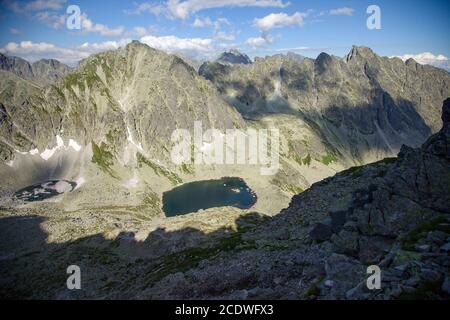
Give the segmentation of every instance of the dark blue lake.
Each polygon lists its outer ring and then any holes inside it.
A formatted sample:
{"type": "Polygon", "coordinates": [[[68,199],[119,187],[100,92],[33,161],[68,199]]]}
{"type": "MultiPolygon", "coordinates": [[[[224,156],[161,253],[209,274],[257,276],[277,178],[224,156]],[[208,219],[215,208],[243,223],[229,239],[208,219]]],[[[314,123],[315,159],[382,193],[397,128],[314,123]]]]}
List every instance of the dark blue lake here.
{"type": "Polygon", "coordinates": [[[167,217],[186,214],[198,211],[201,209],[206,209],[216,207],[231,206],[243,209],[251,208],[257,202],[257,196],[248,186],[242,178],[227,177],[217,180],[209,180],[187,183],[168,191],[163,194],[163,211],[167,217]]]}

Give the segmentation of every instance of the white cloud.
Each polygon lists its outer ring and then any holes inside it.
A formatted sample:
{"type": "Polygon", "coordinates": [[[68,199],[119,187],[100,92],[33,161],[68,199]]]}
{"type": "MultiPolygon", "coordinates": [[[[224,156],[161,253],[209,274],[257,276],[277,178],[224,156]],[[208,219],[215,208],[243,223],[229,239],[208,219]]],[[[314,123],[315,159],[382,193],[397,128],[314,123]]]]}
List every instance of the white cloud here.
{"type": "MultiPolygon", "coordinates": [[[[87,42],[77,47],[66,48],[62,48],[50,43],[42,42],[38,43],[30,41],[24,41],[17,43],[11,42],[0,48],[0,52],[12,56],[19,56],[29,61],[33,62],[40,59],[47,58],[56,59],[71,66],[75,66],[79,61],[88,57],[92,54],[108,50],[113,50],[125,46],[133,40],[128,38],[124,38],[116,41],[109,41],[90,43],[87,42]]],[[[140,38],[140,41],[156,49],[175,54],[181,54],[184,56],[197,59],[211,58],[215,56],[225,48],[229,48],[230,45],[216,41],[219,39],[209,38],[179,38],[175,36],[160,36],[146,35],[140,38]]]]}
{"type": "Polygon", "coordinates": [[[81,25],[82,31],[84,31],[90,33],[97,33],[104,36],[119,36],[123,34],[125,29],[121,26],[114,28],[110,28],[107,26],[103,24],[95,23],[91,20],[89,19],[85,13],[84,12],[81,16],[81,25]]]}
{"type": "Polygon", "coordinates": [[[329,14],[332,15],[336,16],[341,15],[352,16],[354,12],[354,10],[353,8],[345,7],[341,7],[343,8],[338,8],[330,10],[329,14]]]}
{"type": "Polygon", "coordinates": [[[214,30],[214,34],[213,36],[214,40],[232,41],[235,40],[235,34],[232,34],[221,31],[223,25],[229,26],[232,24],[225,18],[220,18],[214,21],[212,20],[208,17],[196,17],[192,25],[192,27],[197,28],[213,28],[214,30]]]}
{"type": "Polygon", "coordinates": [[[14,28],[10,28],[9,30],[11,34],[17,35],[22,33],[18,30],[19,29],[14,28]]]}
{"type": "Polygon", "coordinates": [[[154,48],[170,53],[180,53],[185,55],[189,57],[208,57],[214,54],[218,50],[214,44],[212,39],[206,38],[179,38],[175,36],[150,36],[141,37],[140,41],[154,48]]]}
{"type": "Polygon", "coordinates": [[[8,7],[15,13],[23,13],[35,11],[50,10],[60,10],[67,1],[68,0],[35,0],[26,3],[15,1],[8,3],[8,7]]]}
{"type": "Polygon", "coordinates": [[[85,58],[90,54],[86,54],[80,51],[70,49],[60,48],[52,44],[44,42],[37,43],[30,41],[23,41],[19,43],[11,42],[5,45],[0,51],[5,54],[15,56],[19,56],[27,60],[32,62],[44,58],[51,58],[56,59],[68,64],[72,64],[72,65],[81,59],[85,58]]]}
{"type": "Polygon", "coordinates": [[[290,16],[285,13],[272,13],[262,18],[254,20],[254,26],[261,30],[263,32],[267,32],[272,29],[278,28],[295,25],[300,26],[304,25],[304,18],[309,14],[306,12],[297,12],[290,16]]]}
{"type": "Polygon", "coordinates": [[[133,28],[133,32],[139,36],[145,36],[147,33],[147,29],[144,27],[138,26],[133,28]]]}
{"type": "Polygon", "coordinates": [[[428,52],[423,52],[425,53],[413,54],[407,54],[400,56],[395,56],[405,61],[412,58],[413,59],[417,62],[421,64],[426,64],[431,65],[448,70],[449,72],[450,70],[450,58],[447,57],[441,54],[437,55],[432,54],[434,53],[428,52]]]}
{"type": "Polygon", "coordinates": [[[102,42],[92,43],[87,42],[76,48],[76,49],[90,54],[98,52],[110,50],[114,50],[125,46],[133,40],[129,39],[120,39],[122,40],[114,41],[106,41],[102,42]]]}
{"type": "Polygon", "coordinates": [[[197,17],[192,25],[193,27],[198,28],[213,27],[214,25],[213,21],[208,17],[205,18],[197,17]]]}
{"type": "Polygon", "coordinates": [[[84,43],[83,45],[73,48],[62,48],[58,47],[53,44],[44,42],[37,43],[30,41],[23,41],[19,43],[10,42],[0,49],[0,52],[12,56],[19,56],[29,61],[33,62],[44,58],[48,59],[49,58],[55,59],[72,66],[76,65],[79,61],[88,57],[94,53],[107,50],[113,50],[126,45],[127,43],[131,42],[131,39],[124,39],[117,41],[109,41],[97,43],[84,43]]]}
{"type": "Polygon", "coordinates": [[[34,17],[38,20],[57,30],[64,28],[66,21],[66,15],[60,15],[54,12],[48,11],[40,11],[42,12],[37,12],[34,17]]]}
{"type": "Polygon", "coordinates": [[[133,36],[142,37],[156,32],[157,31],[157,27],[155,26],[151,26],[147,28],[142,26],[135,26],[130,30],[126,32],[125,33],[126,36],[133,36]]]}
{"type": "Polygon", "coordinates": [[[235,35],[233,34],[228,34],[224,32],[220,31],[215,33],[214,38],[216,40],[231,41],[235,40],[235,35]]]}
{"type": "Polygon", "coordinates": [[[247,39],[246,44],[251,46],[254,47],[259,47],[273,43],[273,38],[272,38],[267,35],[263,35],[259,37],[254,37],[247,39]]]}
{"type": "Polygon", "coordinates": [[[184,1],[176,0],[168,0],[167,6],[171,14],[176,18],[184,19],[188,17],[191,13],[195,13],[202,10],[215,8],[226,7],[274,7],[283,8],[289,5],[289,3],[284,3],[283,0],[188,0],[184,1]]]}
{"type": "Polygon", "coordinates": [[[146,2],[139,4],[135,4],[135,8],[130,10],[127,10],[123,11],[127,14],[132,15],[136,14],[137,15],[147,12],[158,16],[159,15],[166,11],[166,7],[161,4],[156,4],[146,2]]]}

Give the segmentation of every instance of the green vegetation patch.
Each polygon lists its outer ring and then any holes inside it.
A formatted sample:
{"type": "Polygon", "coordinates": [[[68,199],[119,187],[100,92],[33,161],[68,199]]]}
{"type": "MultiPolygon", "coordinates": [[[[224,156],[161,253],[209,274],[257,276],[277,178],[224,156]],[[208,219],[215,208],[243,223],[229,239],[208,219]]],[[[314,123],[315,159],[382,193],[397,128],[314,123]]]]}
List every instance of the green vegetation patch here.
{"type": "Polygon", "coordinates": [[[377,162],[377,163],[384,164],[388,164],[395,163],[397,159],[396,157],[387,157],[389,158],[384,158],[384,159],[377,162]]]}
{"type": "Polygon", "coordinates": [[[337,161],[336,157],[332,154],[329,153],[324,156],[322,156],[322,160],[321,160],[325,165],[329,165],[330,164],[337,161]]]}
{"type": "Polygon", "coordinates": [[[240,250],[246,249],[254,247],[254,243],[242,241],[241,232],[236,232],[229,235],[224,236],[219,239],[216,244],[210,247],[199,247],[187,249],[186,250],[168,255],[155,269],[156,271],[150,275],[152,281],[157,281],[169,274],[186,271],[195,267],[203,260],[211,260],[217,255],[222,252],[228,252],[238,250],[238,245],[240,250]]]}
{"type": "Polygon", "coordinates": [[[93,142],[92,143],[92,148],[93,154],[92,159],[91,161],[99,166],[101,170],[111,175],[112,176],[114,176],[111,167],[114,163],[114,158],[113,154],[109,151],[107,146],[103,141],[100,146],[99,146],[93,142]]]}
{"type": "Polygon", "coordinates": [[[302,163],[305,165],[310,166],[311,162],[311,156],[308,152],[308,155],[304,158],[302,159],[302,163]]]}
{"type": "Polygon", "coordinates": [[[304,291],[303,298],[305,298],[305,299],[313,296],[318,297],[320,294],[320,290],[318,286],[325,278],[325,276],[324,275],[320,275],[315,281],[314,280],[311,284],[305,292],[304,291]]]}
{"type": "Polygon", "coordinates": [[[147,193],[145,198],[144,199],[144,204],[154,209],[159,209],[161,205],[161,202],[158,196],[155,192],[151,191],[148,193],[147,193]]]}
{"type": "Polygon", "coordinates": [[[282,189],[293,194],[298,194],[304,192],[304,189],[298,186],[289,184],[282,189]]]}
{"type": "Polygon", "coordinates": [[[174,186],[183,182],[181,178],[176,174],[157,164],[148,159],[140,153],[137,153],[137,156],[138,164],[140,167],[144,164],[151,168],[157,175],[166,177],[174,186]]]}
{"type": "Polygon", "coordinates": [[[24,147],[27,143],[28,139],[22,134],[20,132],[16,131],[14,134],[14,138],[16,145],[20,147],[24,147]]]}
{"type": "Polygon", "coordinates": [[[294,161],[296,161],[300,166],[303,165],[309,166],[311,165],[311,161],[312,159],[310,154],[309,153],[303,158],[302,159],[299,155],[295,154],[293,157],[294,161]]]}
{"type": "Polygon", "coordinates": [[[448,222],[448,219],[444,216],[440,216],[436,218],[429,221],[426,221],[418,225],[416,228],[405,235],[400,237],[400,244],[404,250],[414,250],[414,247],[420,239],[423,239],[430,231],[439,230],[444,231],[442,232],[450,233],[450,230],[443,228],[439,228],[439,225],[443,224],[448,222]]]}
{"type": "Polygon", "coordinates": [[[443,277],[441,277],[435,280],[429,280],[422,283],[414,290],[409,292],[402,292],[398,299],[401,300],[423,300],[433,298],[430,294],[433,295],[435,294],[442,295],[441,287],[444,280],[443,277]]]}
{"type": "Polygon", "coordinates": [[[181,171],[185,174],[194,174],[194,169],[193,165],[183,164],[181,166],[181,171]]]}

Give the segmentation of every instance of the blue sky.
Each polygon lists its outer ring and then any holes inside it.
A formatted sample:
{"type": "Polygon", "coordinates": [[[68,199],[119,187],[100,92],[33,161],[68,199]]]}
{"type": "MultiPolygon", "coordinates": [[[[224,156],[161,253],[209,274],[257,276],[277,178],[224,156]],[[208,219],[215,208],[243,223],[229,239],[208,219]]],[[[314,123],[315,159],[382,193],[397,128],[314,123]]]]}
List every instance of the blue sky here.
{"type": "Polygon", "coordinates": [[[369,46],[379,55],[413,57],[420,62],[449,67],[450,43],[448,32],[450,28],[450,0],[437,1],[337,0],[333,1],[317,0],[194,0],[128,1],[113,0],[79,1],[62,0],[0,1],[0,51],[7,54],[21,56],[29,60],[44,58],[55,58],[73,65],[79,60],[95,52],[120,47],[135,38],[154,47],[170,52],[179,53],[200,59],[210,58],[227,49],[236,48],[254,57],[294,51],[305,56],[314,57],[323,51],[340,56],[346,55],[353,44],[369,46]],[[66,10],[69,5],[78,5],[81,11],[81,30],[69,30],[66,26],[67,17],[66,10]],[[366,25],[368,5],[379,5],[381,12],[381,30],[369,30],[366,25]]]}

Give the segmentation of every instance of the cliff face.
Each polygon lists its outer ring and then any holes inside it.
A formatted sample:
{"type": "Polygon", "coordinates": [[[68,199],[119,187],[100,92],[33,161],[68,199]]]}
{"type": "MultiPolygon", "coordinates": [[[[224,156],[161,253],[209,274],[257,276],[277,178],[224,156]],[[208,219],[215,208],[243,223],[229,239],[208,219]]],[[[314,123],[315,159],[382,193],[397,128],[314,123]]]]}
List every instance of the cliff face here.
{"type": "MultiPolygon", "coordinates": [[[[49,206],[37,216],[20,217],[27,212],[18,210],[15,215],[0,219],[1,254],[0,267],[2,271],[0,294],[6,297],[89,298],[198,299],[402,299],[448,299],[450,294],[450,228],[449,186],[450,178],[450,98],[444,102],[442,116],[443,128],[415,150],[404,145],[398,157],[359,167],[355,167],[315,184],[309,189],[293,198],[288,208],[272,218],[254,213],[243,214],[229,208],[217,209],[172,219],[165,223],[139,222],[130,217],[126,220],[126,231],[111,230],[105,215],[89,214],[91,223],[87,224],[78,219],[68,219],[73,213],[48,214],[49,206]],[[75,261],[81,265],[88,279],[83,290],[70,292],[64,289],[65,278],[59,280],[58,273],[75,261]],[[367,290],[367,268],[372,264],[381,269],[381,289],[367,290]],[[81,230],[90,235],[72,240],[66,230],[81,230]],[[104,232],[92,233],[93,227],[104,232]],[[37,272],[34,265],[42,266],[37,272]],[[16,242],[18,234],[23,236],[16,242]]],[[[125,223],[117,215],[115,224],[125,223]]]]}
{"type": "MultiPolygon", "coordinates": [[[[41,150],[56,145],[55,136],[59,134],[66,139],[74,139],[84,146],[93,141],[97,144],[105,143],[110,151],[118,155],[127,144],[127,138],[130,134],[136,142],[141,144],[144,151],[158,155],[163,154],[166,158],[170,155],[162,149],[170,142],[171,133],[177,128],[192,129],[194,121],[202,121],[206,128],[215,127],[219,129],[232,128],[234,124],[246,127],[239,114],[223,101],[212,86],[196,74],[194,70],[179,58],[150,48],[140,43],[135,42],[122,49],[95,55],[85,60],[72,72],[37,94],[31,96],[19,105],[11,104],[9,100],[4,103],[10,126],[24,137],[22,144],[18,145],[13,143],[12,137],[3,134],[3,139],[11,143],[1,145],[1,150],[5,161],[11,160],[15,149],[24,152],[37,148],[41,150]]],[[[32,66],[42,74],[58,78],[44,66],[55,65],[53,60],[38,62],[32,66]]]]}
{"type": "Polygon", "coordinates": [[[43,86],[54,82],[62,78],[70,72],[70,67],[54,59],[42,59],[32,63],[18,57],[12,57],[6,56],[0,53],[0,69],[2,70],[11,72],[16,75],[27,80],[34,81],[36,85],[43,86]]]}
{"type": "Polygon", "coordinates": [[[221,253],[218,257],[180,275],[167,277],[149,291],[156,298],[164,288],[177,288],[164,290],[164,297],[185,297],[180,291],[180,286],[190,292],[196,292],[195,297],[258,298],[381,299],[413,298],[420,299],[449,297],[450,233],[450,196],[448,192],[450,180],[450,98],[444,102],[442,116],[443,128],[429,139],[421,148],[415,149],[404,146],[397,158],[389,159],[365,166],[353,168],[316,184],[308,190],[292,199],[290,206],[272,219],[241,235],[242,243],[231,253],[221,253]],[[370,265],[378,265],[382,272],[380,290],[368,290],[366,284],[367,275],[366,268],[370,265]],[[226,290],[211,295],[217,283],[228,283],[226,290]]]}
{"type": "MultiPolygon", "coordinates": [[[[402,144],[418,147],[430,134],[435,132],[441,127],[439,105],[441,101],[450,95],[450,74],[446,71],[432,67],[420,65],[411,60],[405,64],[400,59],[380,57],[367,47],[353,47],[350,53],[342,59],[322,53],[315,59],[301,59],[280,55],[256,59],[254,63],[247,65],[225,65],[215,62],[206,63],[200,70],[200,74],[213,82],[226,100],[236,107],[245,118],[258,119],[273,119],[275,115],[284,114],[294,121],[301,120],[315,138],[310,139],[312,145],[323,148],[347,164],[363,164],[397,154],[402,144]]],[[[296,136],[290,138],[296,145],[296,136]]]]}
{"type": "Polygon", "coordinates": [[[444,127],[420,148],[414,149],[404,146],[396,159],[387,159],[374,164],[353,168],[316,184],[303,193],[294,197],[289,207],[269,221],[261,223],[251,231],[245,231],[239,236],[241,241],[233,250],[219,255],[186,272],[170,275],[139,296],[161,297],[168,298],[188,298],[182,292],[191,292],[189,298],[280,298],[307,299],[311,298],[328,299],[436,299],[449,297],[450,235],[450,196],[448,192],[450,180],[450,98],[444,102],[442,117],[444,127]],[[381,290],[368,290],[366,283],[368,275],[365,271],[370,264],[381,267],[381,290]]]}

